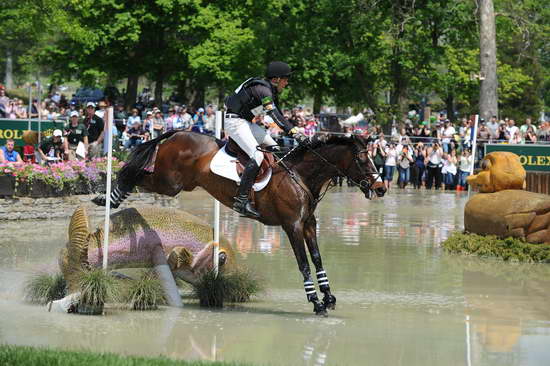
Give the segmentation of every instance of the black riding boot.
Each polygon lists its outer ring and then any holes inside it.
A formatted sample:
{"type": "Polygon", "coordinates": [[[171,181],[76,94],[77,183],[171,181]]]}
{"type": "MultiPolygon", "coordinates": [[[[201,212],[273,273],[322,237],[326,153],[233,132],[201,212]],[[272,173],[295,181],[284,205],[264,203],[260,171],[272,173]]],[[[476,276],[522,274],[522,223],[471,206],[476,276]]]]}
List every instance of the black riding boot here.
{"type": "Polygon", "coordinates": [[[256,211],[251,202],[249,198],[249,193],[253,185],[260,168],[259,167],[256,162],[252,157],[246,165],[245,169],[241,177],[241,181],[237,191],[237,195],[238,196],[234,197],[235,201],[233,205],[233,209],[241,214],[245,216],[257,218],[261,215],[256,211]]]}

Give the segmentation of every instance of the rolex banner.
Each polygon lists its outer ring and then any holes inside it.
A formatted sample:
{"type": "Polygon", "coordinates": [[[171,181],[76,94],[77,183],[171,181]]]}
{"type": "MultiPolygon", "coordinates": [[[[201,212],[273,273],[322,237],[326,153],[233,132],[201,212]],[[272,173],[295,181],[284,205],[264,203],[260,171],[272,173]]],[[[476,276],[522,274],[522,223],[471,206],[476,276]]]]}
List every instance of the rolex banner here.
{"type": "Polygon", "coordinates": [[[519,145],[515,144],[485,144],[485,154],[487,154],[496,151],[505,151],[515,153],[520,157],[520,161],[526,171],[533,171],[550,172],[550,145],[543,145],[523,144],[519,145]]]}
{"type": "MultiPolygon", "coordinates": [[[[24,131],[28,130],[28,119],[13,120],[7,119],[2,119],[0,122],[0,147],[5,144],[7,139],[13,139],[16,146],[24,146],[23,135],[24,131]]],[[[43,136],[48,136],[52,134],[54,129],[63,129],[63,127],[66,122],[61,120],[56,121],[46,120],[42,120],[39,125],[38,120],[31,120],[31,129],[34,131],[41,131],[43,136]]]]}

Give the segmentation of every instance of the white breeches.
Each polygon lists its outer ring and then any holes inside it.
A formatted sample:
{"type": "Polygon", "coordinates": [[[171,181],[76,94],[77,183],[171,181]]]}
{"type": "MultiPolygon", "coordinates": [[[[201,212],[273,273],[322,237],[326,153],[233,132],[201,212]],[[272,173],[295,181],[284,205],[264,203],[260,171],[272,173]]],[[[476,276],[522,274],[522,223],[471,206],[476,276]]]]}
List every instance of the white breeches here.
{"type": "Polygon", "coordinates": [[[251,158],[255,159],[257,164],[260,165],[263,159],[263,153],[257,150],[257,146],[264,144],[270,146],[278,144],[272,139],[267,130],[253,123],[251,123],[244,119],[238,118],[226,118],[224,129],[228,136],[232,138],[247,154],[251,158]]]}

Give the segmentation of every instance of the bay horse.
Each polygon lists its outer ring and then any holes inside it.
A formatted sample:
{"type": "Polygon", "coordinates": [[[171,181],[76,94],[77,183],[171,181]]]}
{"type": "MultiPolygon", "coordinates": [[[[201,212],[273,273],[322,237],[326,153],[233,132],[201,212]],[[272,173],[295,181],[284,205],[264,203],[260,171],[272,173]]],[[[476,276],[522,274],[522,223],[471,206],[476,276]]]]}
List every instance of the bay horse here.
{"type": "MultiPolygon", "coordinates": [[[[261,215],[257,220],[266,225],[281,226],[289,239],[303,279],[307,300],[313,303],[315,314],[327,316],[327,309],[335,309],[336,299],[331,293],[327,275],[323,267],[317,241],[315,209],[331,179],[337,176],[345,176],[357,185],[368,199],[375,194],[381,198],[386,191],[373,162],[367,152],[367,140],[361,137],[325,136],[314,138],[310,143],[298,146],[282,160],[272,166],[272,176],[268,185],[254,194],[255,207],[261,215]],[[304,244],[304,239],[315,267],[319,289],[324,295],[322,303],[318,298],[312,278],[304,244]]],[[[149,191],[174,197],[181,191],[190,191],[200,186],[225,206],[232,208],[238,185],[233,181],[215,174],[210,169],[210,163],[214,156],[223,145],[222,141],[209,136],[191,132],[172,130],[135,148],[124,166],[118,174],[117,183],[118,192],[131,192],[136,185],[149,191]],[[153,172],[145,170],[154,163],[153,172]]],[[[122,199],[129,194],[123,193],[122,199]]]]}

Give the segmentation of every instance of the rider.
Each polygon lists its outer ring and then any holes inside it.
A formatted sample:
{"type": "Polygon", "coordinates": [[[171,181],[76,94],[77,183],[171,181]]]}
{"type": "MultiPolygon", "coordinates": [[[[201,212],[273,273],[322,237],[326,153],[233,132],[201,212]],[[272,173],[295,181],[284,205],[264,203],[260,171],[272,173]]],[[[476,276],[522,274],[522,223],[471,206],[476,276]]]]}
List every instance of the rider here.
{"type": "Polygon", "coordinates": [[[278,94],[287,86],[291,71],[290,66],[284,62],[274,61],[267,66],[266,78],[249,78],[238,87],[233,94],[226,99],[225,133],[235,141],[250,158],[245,167],[233,206],[234,210],[246,216],[259,217],[260,215],[252,205],[249,199],[249,194],[260,168],[263,158],[263,153],[256,148],[261,144],[272,146],[276,145],[275,141],[270,137],[267,130],[254,123],[255,117],[266,114],[289,136],[301,142],[308,138],[302,134],[284,117],[279,108],[278,94]]]}

